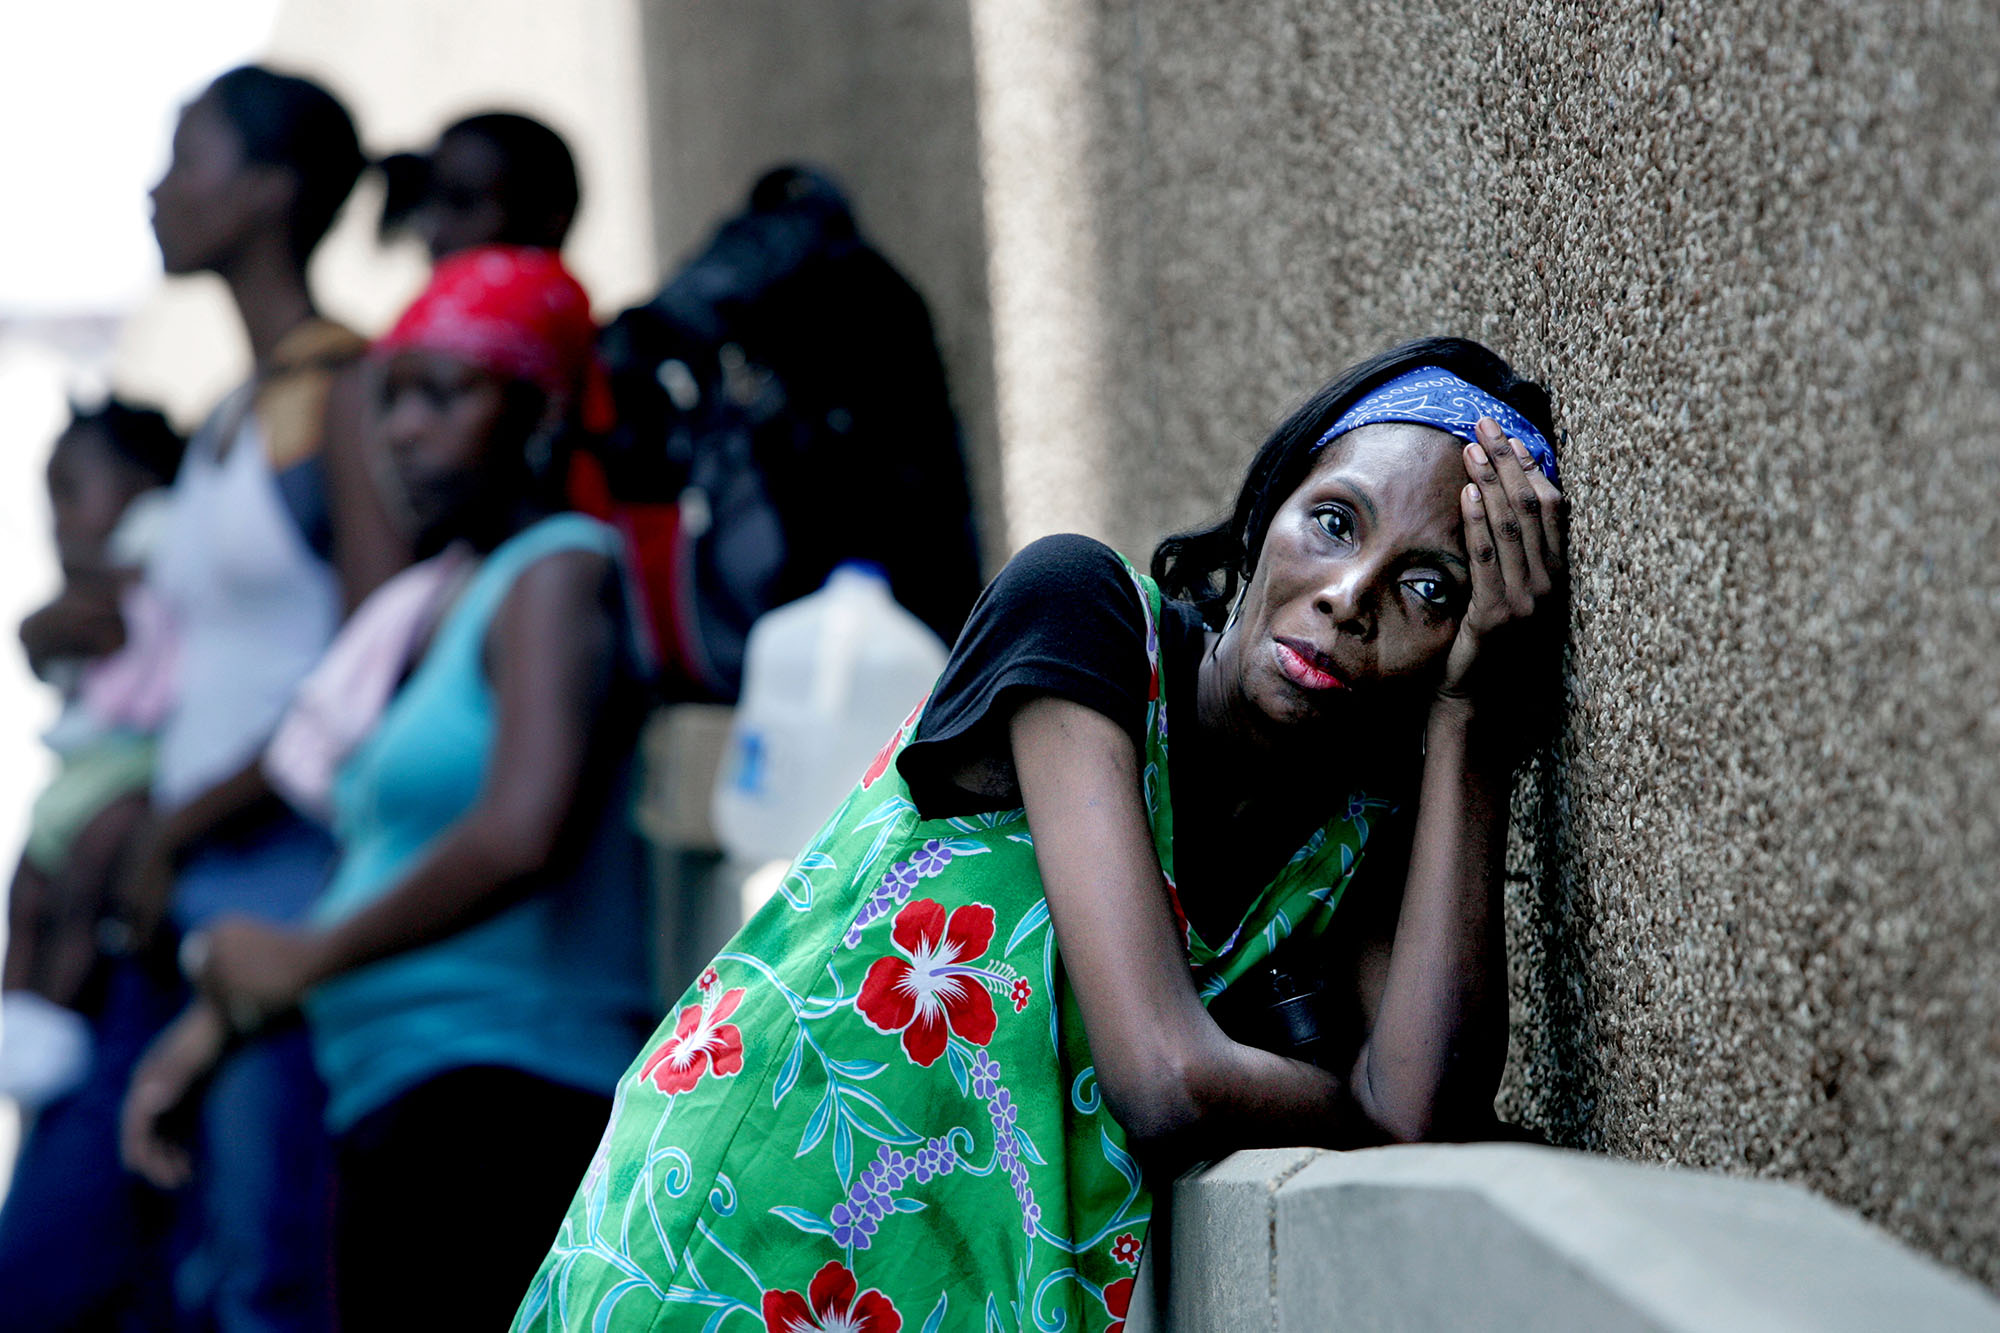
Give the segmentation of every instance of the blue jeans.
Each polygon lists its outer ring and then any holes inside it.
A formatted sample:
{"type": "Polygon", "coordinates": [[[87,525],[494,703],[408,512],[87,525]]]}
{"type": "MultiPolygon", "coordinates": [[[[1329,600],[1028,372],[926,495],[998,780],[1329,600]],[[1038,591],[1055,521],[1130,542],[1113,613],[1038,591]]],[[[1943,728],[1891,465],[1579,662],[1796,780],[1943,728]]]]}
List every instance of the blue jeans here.
{"type": "Polygon", "coordinates": [[[332,1327],[330,1194],[334,1155],[323,1124],[324,1090],[314,1068],[306,1028],[296,1021],[237,1048],[217,1069],[202,1105],[194,1185],[182,1200],[172,1280],[174,1300],[186,1328],[233,1333],[322,1333],[332,1327]]]}
{"type": "Polygon", "coordinates": [[[140,963],[124,960],[109,965],[103,1005],[95,1022],[93,1064],[81,1087],[40,1111],[23,1142],[0,1221],[0,1331],[26,1333],[79,1329],[157,1329],[170,1320],[165,1239],[174,1203],[122,1169],[117,1148],[118,1116],[131,1071],[149,1043],[185,1000],[177,985],[150,975],[140,963]]]}
{"type": "MultiPolygon", "coordinates": [[[[203,1100],[196,1151],[196,1178],[180,1205],[172,1286],[185,1328],[230,1333],[322,1333],[332,1326],[330,1207],[334,1155],[323,1123],[325,1089],[314,1067],[304,1024],[295,1021],[236,1048],[219,1066],[203,1100]]],[[[183,930],[199,929],[224,914],[242,913],[280,924],[296,924],[325,883],[335,846],[324,831],[294,816],[244,839],[211,844],[187,862],[175,881],[173,917],[183,930]]]]}
{"type": "Polygon", "coordinates": [[[299,924],[328,881],[337,847],[329,834],[317,826],[295,815],[287,815],[245,837],[208,843],[188,858],[176,876],[170,913],[175,924],[183,933],[202,928],[222,915],[243,914],[281,925],[299,924]]]}
{"type": "MultiPolygon", "coordinates": [[[[112,962],[93,1065],[81,1089],[43,1110],[26,1139],[0,1221],[0,1333],[77,1329],[181,1330],[223,1333],[324,1333],[332,1326],[330,1200],[333,1152],[323,1126],[324,1094],[302,1024],[292,1024],[235,1048],[217,1069],[200,1109],[194,1185],[177,1197],[163,1196],[122,1170],[116,1145],[119,1112],[132,1071],[148,1045],[186,1001],[185,990],[131,960],[112,962]]],[[[325,876],[333,848],[325,833],[289,819],[244,839],[208,848],[190,860],[176,883],[175,919],[190,928],[234,910],[283,923],[297,922],[325,876]]]]}

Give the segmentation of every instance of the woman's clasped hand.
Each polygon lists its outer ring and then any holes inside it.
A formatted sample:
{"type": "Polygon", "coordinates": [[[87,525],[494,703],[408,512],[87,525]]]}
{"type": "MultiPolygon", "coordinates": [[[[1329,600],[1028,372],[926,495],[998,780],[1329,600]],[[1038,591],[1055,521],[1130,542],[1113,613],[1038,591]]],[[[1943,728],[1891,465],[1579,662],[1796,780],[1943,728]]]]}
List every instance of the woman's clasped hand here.
{"type": "Polygon", "coordinates": [[[273,1016],[289,1013],[297,1007],[308,989],[331,972],[326,939],[321,933],[278,926],[246,918],[223,919],[196,938],[201,942],[199,966],[189,969],[189,979],[238,1031],[252,1031],[273,1016]]]}
{"type": "Polygon", "coordinates": [[[1508,438],[1497,422],[1481,417],[1476,427],[1478,439],[1462,447],[1469,480],[1462,495],[1461,510],[1471,566],[1471,594],[1439,685],[1440,696],[1506,712],[1511,722],[1503,733],[1518,745],[1547,727],[1546,702],[1555,691],[1568,599],[1567,532],[1568,501],[1520,440],[1508,438]]]}

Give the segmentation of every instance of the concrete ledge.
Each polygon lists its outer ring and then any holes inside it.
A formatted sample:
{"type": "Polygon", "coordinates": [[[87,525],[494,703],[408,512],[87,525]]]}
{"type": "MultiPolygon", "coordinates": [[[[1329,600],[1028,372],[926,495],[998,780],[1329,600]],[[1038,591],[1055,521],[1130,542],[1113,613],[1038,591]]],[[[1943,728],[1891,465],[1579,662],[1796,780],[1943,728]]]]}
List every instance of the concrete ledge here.
{"type": "Polygon", "coordinates": [[[1243,1153],[1176,1183],[1171,1222],[1172,1261],[1164,1319],[1145,1311],[1150,1327],[1193,1333],[1215,1330],[1671,1330],[1675,1333],[1800,1330],[2000,1330],[2000,1306],[1980,1287],[1914,1253],[1860,1219],[1795,1186],[1643,1165],[1551,1149],[1505,1145],[1390,1147],[1341,1154],[1303,1149],[1243,1153]]]}

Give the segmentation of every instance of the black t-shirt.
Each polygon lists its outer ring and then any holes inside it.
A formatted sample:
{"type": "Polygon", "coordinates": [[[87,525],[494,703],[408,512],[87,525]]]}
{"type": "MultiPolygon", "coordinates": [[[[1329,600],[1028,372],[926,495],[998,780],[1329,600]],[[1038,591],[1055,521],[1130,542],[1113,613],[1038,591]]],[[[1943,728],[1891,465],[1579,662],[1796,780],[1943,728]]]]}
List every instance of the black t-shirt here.
{"type": "MultiPolygon", "coordinates": [[[[1099,712],[1121,726],[1143,751],[1151,679],[1146,656],[1146,621],[1139,588],[1112,548],[1085,536],[1061,535],[1039,539],[1014,556],[976,603],[914,737],[897,761],[922,818],[938,818],[1015,807],[1021,804],[1006,727],[1014,710],[1029,698],[1046,695],[1071,700],[1099,712]]],[[[1165,600],[1159,628],[1169,716],[1193,717],[1196,675],[1207,629],[1192,605],[1165,600]]]]}
{"type": "MultiPolygon", "coordinates": [[[[1015,708],[1030,698],[1046,694],[1078,702],[1115,721],[1143,749],[1151,680],[1145,652],[1145,620],[1139,587],[1111,548],[1084,536],[1064,535],[1039,539],[1014,557],[977,602],[913,738],[898,758],[898,768],[923,819],[1016,808],[1021,804],[1007,727],[1015,708]]],[[[1207,818],[1214,808],[1201,800],[1201,762],[1195,725],[1197,678],[1208,629],[1192,604],[1163,599],[1159,633],[1168,712],[1179,740],[1173,861],[1182,901],[1207,939],[1225,934],[1248,893],[1278,871],[1311,828],[1300,828],[1297,842],[1248,848],[1207,818]]],[[[1370,860],[1401,864],[1413,821],[1399,813],[1376,821],[1370,840],[1370,860]]],[[[1382,773],[1380,793],[1413,809],[1416,770],[1382,773]]]]}

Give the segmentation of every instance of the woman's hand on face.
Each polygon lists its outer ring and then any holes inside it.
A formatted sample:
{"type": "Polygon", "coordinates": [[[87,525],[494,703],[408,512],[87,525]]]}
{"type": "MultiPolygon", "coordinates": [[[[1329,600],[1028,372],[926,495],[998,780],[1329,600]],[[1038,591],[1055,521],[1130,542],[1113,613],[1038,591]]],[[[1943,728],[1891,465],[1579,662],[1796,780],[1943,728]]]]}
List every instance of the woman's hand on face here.
{"type": "Polygon", "coordinates": [[[1508,438],[1494,421],[1482,418],[1476,430],[1480,442],[1464,446],[1463,459],[1471,484],[1461,489],[1460,501],[1473,588],[1439,688],[1441,698],[1470,704],[1483,719],[1501,708],[1512,709],[1505,732],[1519,738],[1531,733],[1554,688],[1568,593],[1566,550],[1567,501],[1519,442],[1508,438]]]}
{"type": "Polygon", "coordinates": [[[159,1188],[170,1190],[186,1185],[192,1174],[191,1157],[181,1134],[171,1131],[167,1122],[180,1118],[199,1084],[219,1061],[227,1045],[228,1028],[218,1012],[206,1002],[196,1001],[156,1038],[135,1070],[122,1105],[119,1130],[120,1155],[128,1168],[159,1188]]]}
{"type": "Polygon", "coordinates": [[[236,1031],[252,1031],[269,1019],[295,1008],[308,988],[324,977],[322,938],[314,933],[283,929],[244,917],[227,918],[188,940],[184,948],[184,971],[236,1031]]]}

